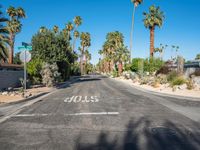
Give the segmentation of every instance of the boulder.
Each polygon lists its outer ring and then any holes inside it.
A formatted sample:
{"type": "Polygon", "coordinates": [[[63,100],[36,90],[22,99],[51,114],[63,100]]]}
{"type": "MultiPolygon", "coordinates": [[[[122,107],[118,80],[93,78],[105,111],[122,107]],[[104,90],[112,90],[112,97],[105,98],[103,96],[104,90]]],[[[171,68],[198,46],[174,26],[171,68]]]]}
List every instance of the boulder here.
{"type": "Polygon", "coordinates": [[[3,91],[1,95],[4,95],[5,96],[9,94],[9,92],[5,91],[4,93],[3,91]]]}

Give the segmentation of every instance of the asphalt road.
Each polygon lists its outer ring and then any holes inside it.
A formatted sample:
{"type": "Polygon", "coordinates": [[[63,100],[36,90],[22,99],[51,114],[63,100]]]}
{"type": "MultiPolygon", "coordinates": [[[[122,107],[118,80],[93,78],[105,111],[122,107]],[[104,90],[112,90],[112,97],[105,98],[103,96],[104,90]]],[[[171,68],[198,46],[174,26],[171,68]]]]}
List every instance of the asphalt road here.
{"type": "Polygon", "coordinates": [[[99,75],[83,77],[76,82],[65,88],[60,89],[51,95],[32,105],[25,108],[19,113],[13,116],[4,122],[0,124],[0,149],[3,150],[200,150],[200,120],[196,119],[200,104],[200,102],[193,102],[186,100],[181,101],[180,99],[157,96],[139,91],[127,85],[99,75]]]}

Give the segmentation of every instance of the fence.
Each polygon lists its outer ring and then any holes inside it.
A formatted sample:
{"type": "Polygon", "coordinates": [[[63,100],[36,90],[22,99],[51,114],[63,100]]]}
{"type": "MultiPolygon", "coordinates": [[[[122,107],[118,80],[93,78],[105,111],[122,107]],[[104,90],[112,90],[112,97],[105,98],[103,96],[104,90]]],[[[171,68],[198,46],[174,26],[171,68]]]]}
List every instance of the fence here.
{"type": "Polygon", "coordinates": [[[15,87],[20,86],[20,82],[19,79],[22,78],[23,78],[23,66],[19,65],[12,65],[4,64],[0,64],[0,90],[5,89],[9,87],[15,87]]]}

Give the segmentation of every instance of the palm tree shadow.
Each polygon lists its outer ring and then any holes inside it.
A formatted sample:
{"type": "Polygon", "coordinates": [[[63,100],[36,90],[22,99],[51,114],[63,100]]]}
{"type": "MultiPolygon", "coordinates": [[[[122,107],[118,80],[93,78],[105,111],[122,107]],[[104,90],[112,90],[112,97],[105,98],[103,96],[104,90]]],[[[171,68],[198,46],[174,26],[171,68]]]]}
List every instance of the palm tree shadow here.
{"type": "Polygon", "coordinates": [[[165,122],[162,127],[152,127],[151,121],[150,121],[146,118],[141,118],[138,120],[131,119],[128,123],[124,132],[116,132],[102,131],[98,136],[97,134],[97,139],[95,143],[82,143],[80,139],[84,137],[79,136],[76,141],[76,145],[74,149],[79,150],[199,150],[200,148],[200,132],[192,132],[187,129],[183,127],[178,126],[175,124],[169,121],[165,121],[165,122]],[[110,138],[112,133],[114,138],[110,138]]]}

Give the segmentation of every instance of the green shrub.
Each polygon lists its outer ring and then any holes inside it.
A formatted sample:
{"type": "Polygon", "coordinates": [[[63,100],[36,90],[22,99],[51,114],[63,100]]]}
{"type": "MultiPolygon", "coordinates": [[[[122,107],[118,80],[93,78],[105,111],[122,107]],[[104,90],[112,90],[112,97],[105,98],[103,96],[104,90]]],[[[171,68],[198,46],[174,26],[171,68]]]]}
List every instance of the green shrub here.
{"type": "Polygon", "coordinates": [[[182,85],[186,83],[186,80],[181,76],[175,78],[171,81],[171,85],[172,87],[178,85],[182,85]]]}
{"type": "Polygon", "coordinates": [[[174,71],[170,72],[167,76],[167,80],[168,82],[172,82],[174,79],[178,77],[178,75],[176,71],[174,71]]]}
{"type": "Polygon", "coordinates": [[[133,60],[132,58],[132,63],[130,69],[132,70],[130,71],[137,72],[139,71],[141,62],[142,62],[145,60],[141,58],[134,58],[133,60]]]}
{"type": "Polygon", "coordinates": [[[30,61],[27,65],[27,72],[29,76],[30,80],[32,84],[40,84],[42,81],[42,77],[40,73],[42,69],[43,63],[40,59],[34,59],[30,61]]]}
{"type": "Polygon", "coordinates": [[[164,65],[164,61],[160,60],[162,59],[156,58],[151,58],[149,59],[145,59],[144,64],[144,70],[145,72],[149,72],[152,73],[157,71],[164,65]]]}
{"type": "Polygon", "coordinates": [[[112,76],[115,77],[113,78],[118,77],[118,71],[115,70],[112,72],[112,76]]]}

